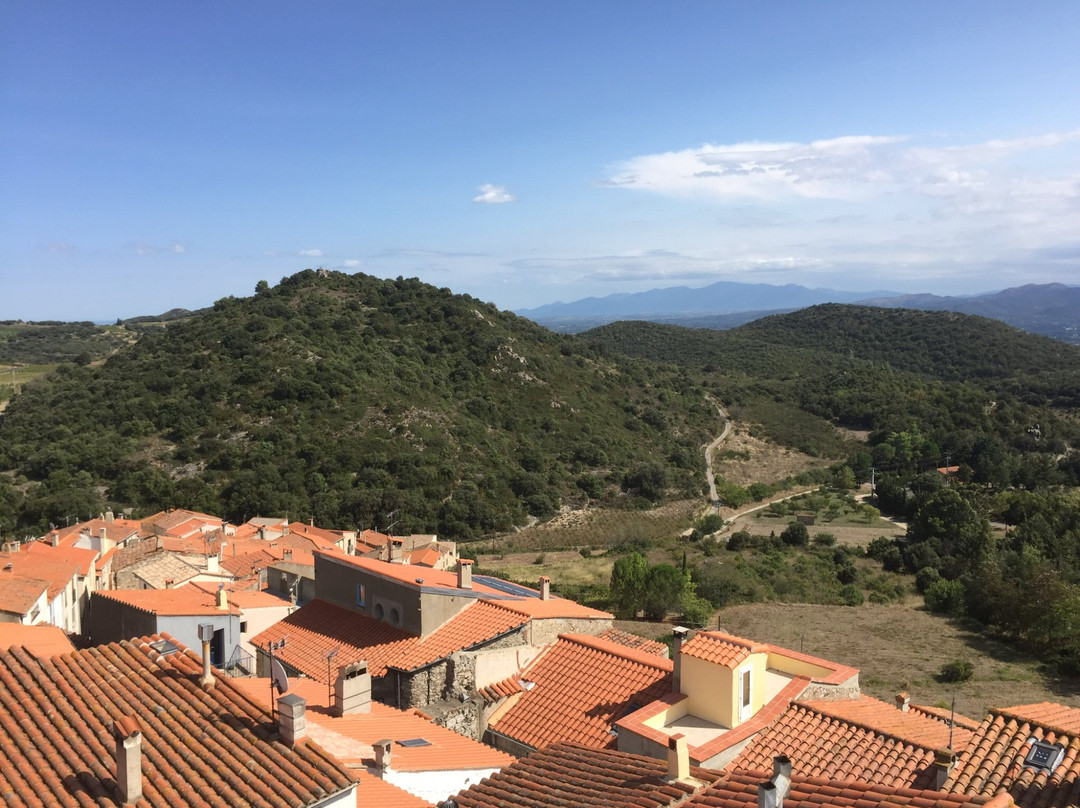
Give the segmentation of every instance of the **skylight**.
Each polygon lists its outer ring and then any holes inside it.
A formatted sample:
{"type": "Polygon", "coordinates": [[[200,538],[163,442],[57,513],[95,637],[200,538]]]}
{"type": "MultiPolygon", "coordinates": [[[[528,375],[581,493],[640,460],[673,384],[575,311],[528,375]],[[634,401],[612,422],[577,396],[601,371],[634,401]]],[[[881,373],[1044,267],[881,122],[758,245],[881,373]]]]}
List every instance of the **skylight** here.
{"type": "Polygon", "coordinates": [[[431,744],[428,740],[421,738],[412,738],[414,739],[400,740],[396,742],[403,747],[419,747],[431,745],[431,744]]]}
{"type": "Polygon", "coordinates": [[[1030,748],[1025,760],[1025,765],[1033,768],[1045,770],[1051,773],[1060,764],[1064,756],[1065,748],[1060,744],[1050,744],[1032,737],[1028,742],[1030,748]]]}

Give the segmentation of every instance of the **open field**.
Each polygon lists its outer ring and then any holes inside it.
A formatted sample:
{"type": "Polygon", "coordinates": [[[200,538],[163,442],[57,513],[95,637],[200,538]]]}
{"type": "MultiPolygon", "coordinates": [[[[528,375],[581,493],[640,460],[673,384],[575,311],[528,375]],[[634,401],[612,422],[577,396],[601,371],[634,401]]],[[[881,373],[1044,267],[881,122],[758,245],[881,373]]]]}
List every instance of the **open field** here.
{"type": "MultiPolygon", "coordinates": [[[[946,706],[955,694],[957,712],[980,721],[990,706],[1008,706],[1049,701],[1080,707],[1080,679],[1061,677],[1013,650],[1008,644],[987,639],[954,620],[936,616],[916,606],[920,599],[912,598],[903,605],[824,606],[773,602],[737,605],[720,611],[712,624],[737,635],[798,650],[859,668],[861,687],[865,693],[891,702],[897,692],[908,691],[913,703],[946,706]],[[934,677],[944,663],[958,659],[970,660],[976,668],[972,680],[957,684],[941,684],[934,677]]],[[[661,637],[670,633],[672,625],[621,621],[619,627],[643,636],[661,637]]]]}
{"type": "Polygon", "coordinates": [[[830,461],[809,456],[796,450],[770,443],[749,434],[749,426],[745,423],[733,422],[733,430],[713,454],[715,473],[728,481],[743,486],[756,482],[772,483],[795,475],[811,468],[828,465],[830,461]]]}

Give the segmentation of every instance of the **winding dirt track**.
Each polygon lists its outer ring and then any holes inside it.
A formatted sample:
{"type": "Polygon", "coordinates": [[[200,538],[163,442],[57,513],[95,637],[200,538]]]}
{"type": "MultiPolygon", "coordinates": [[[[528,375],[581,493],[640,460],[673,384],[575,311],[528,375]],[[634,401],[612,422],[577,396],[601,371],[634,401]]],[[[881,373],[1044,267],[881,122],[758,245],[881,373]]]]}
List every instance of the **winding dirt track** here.
{"type": "Polygon", "coordinates": [[[732,428],[730,417],[719,403],[710,395],[706,393],[705,398],[716,407],[718,412],[723,420],[724,426],[722,433],[709,444],[705,449],[706,473],[710,496],[710,503],[714,506],[719,502],[715,484],[715,475],[712,460],[712,453],[730,433],[732,428]]]}

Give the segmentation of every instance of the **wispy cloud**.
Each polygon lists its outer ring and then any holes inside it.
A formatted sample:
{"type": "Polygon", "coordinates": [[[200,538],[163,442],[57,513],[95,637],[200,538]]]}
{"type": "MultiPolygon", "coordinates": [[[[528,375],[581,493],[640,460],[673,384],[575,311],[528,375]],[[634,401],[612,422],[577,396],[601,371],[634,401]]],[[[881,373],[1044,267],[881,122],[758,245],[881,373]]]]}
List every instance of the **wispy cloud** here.
{"type": "Polygon", "coordinates": [[[347,259],[343,261],[343,267],[351,269],[360,267],[363,263],[358,259],[347,259]]]}
{"type": "Polygon", "coordinates": [[[297,256],[316,258],[323,257],[324,254],[322,250],[317,248],[313,248],[311,249],[305,249],[297,252],[297,256]]]}
{"type": "Polygon", "coordinates": [[[59,253],[73,253],[76,251],[76,247],[64,241],[59,241],[55,242],[47,242],[40,245],[42,249],[50,252],[59,253]]]}
{"type": "Polygon", "coordinates": [[[471,200],[475,203],[492,204],[501,204],[510,203],[515,201],[515,197],[506,191],[506,187],[490,184],[485,184],[478,187],[480,194],[476,196],[471,200]]]}
{"type": "Polygon", "coordinates": [[[152,255],[160,255],[169,253],[176,254],[184,254],[188,250],[185,246],[179,243],[174,243],[169,246],[164,246],[138,242],[127,245],[128,249],[133,250],[136,254],[141,256],[152,255]]]}

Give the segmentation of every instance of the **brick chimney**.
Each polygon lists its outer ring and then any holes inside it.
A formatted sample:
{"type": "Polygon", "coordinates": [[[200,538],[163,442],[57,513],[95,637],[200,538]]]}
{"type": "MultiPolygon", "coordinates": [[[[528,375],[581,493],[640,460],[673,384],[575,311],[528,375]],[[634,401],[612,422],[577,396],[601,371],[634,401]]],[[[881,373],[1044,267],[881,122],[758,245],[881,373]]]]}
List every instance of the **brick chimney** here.
{"type": "Polygon", "coordinates": [[[672,687],[674,693],[681,693],[681,666],[682,646],[688,637],[689,629],[680,626],[676,626],[673,631],[674,639],[672,657],[673,664],[672,687]]]}
{"type": "Polygon", "coordinates": [[[540,586],[540,599],[545,601],[550,599],[550,577],[546,576],[540,576],[539,580],[540,586]]]}
{"type": "Polygon", "coordinates": [[[277,715],[279,732],[284,743],[289,746],[294,746],[296,742],[303,739],[306,735],[306,700],[292,693],[287,693],[277,699],[277,715]]]}
{"type": "Polygon", "coordinates": [[[113,723],[113,732],[116,743],[115,751],[116,761],[116,780],[123,804],[133,804],[143,797],[141,744],[142,740],[141,727],[137,718],[133,716],[124,716],[113,723]]]}
{"type": "Polygon", "coordinates": [[[957,753],[950,748],[945,747],[935,751],[934,762],[932,764],[935,776],[935,789],[941,790],[946,782],[957,761],[957,753]]]}
{"type": "Polygon", "coordinates": [[[910,702],[910,696],[905,692],[901,692],[896,695],[895,698],[896,705],[899,710],[903,712],[909,712],[910,702]]]}
{"type": "Polygon", "coordinates": [[[340,667],[335,685],[335,700],[331,712],[337,716],[356,713],[370,713],[371,697],[371,678],[366,660],[340,667]]]}
{"type": "Polygon", "coordinates": [[[384,739],[375,743],[373,747],[375,756],[375,764],[377,769],[381,772],[387,772],[391,766],[391,752],[393,741],[389,739],[384,739]]]}
{"type": "Polygon", "coordinates": [[[458,580],[457,584],[460,589],[472,589],[472,573],[473,561],[468,559],[460,559],[458,569],[458,580]]]}
{"type": "Polygon", "coordinates": [[[684,735],[678,733],[669,737],[667,759],[667,780],[683,782],[689,780],[690,770],[688,744],[684,735]]]}

